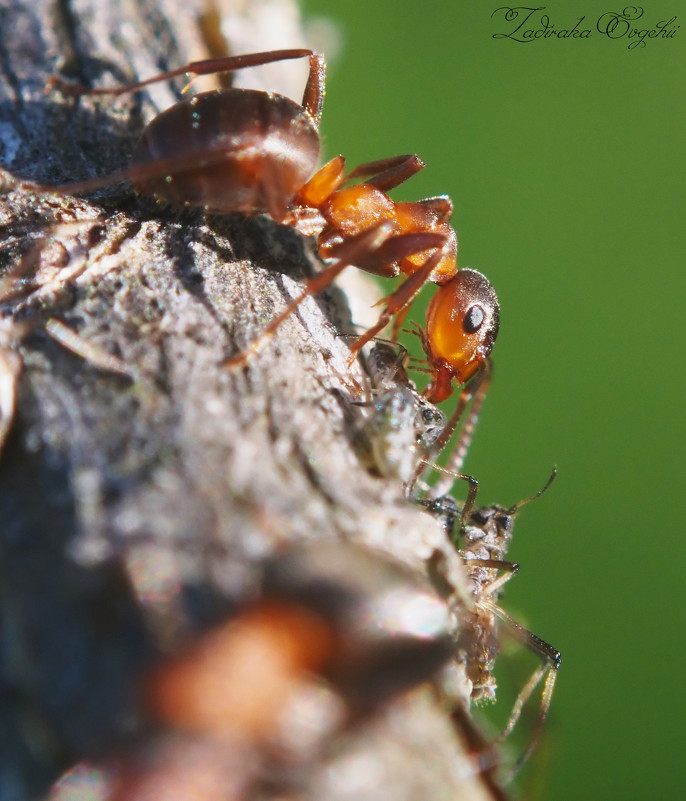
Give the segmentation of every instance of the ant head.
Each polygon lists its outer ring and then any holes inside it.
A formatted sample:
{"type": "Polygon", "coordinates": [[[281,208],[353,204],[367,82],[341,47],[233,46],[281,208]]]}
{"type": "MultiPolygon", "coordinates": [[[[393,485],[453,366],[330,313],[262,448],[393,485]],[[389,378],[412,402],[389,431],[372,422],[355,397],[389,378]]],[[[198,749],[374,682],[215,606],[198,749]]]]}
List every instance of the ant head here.
{"type": "Polygon", "coordinates": [[[476,270],[462,268],[445,284],[439,287],[430,304],[427,313],[427,325],[423,340],[428,359],[438,376],[434,383],[437,389],[428,397],[433,403],[446,398],[445,377],[454,378],[463,385],[478,369],[490,355],[499,327],[499,306],[496,294],[488,279],[476,270]],[[444,396],[437,399],[436,392],[444,396]]]}

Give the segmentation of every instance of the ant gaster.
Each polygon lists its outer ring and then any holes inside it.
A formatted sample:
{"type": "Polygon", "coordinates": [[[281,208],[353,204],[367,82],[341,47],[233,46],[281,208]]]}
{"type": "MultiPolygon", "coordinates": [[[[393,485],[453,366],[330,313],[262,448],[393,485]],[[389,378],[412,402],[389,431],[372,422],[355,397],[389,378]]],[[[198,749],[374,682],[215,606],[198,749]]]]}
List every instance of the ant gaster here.
{"type": "Polygon", "coordinates": [[[377,276],[394,277],[404,273],[406,279],[386,298],[378,321],[351,346],[353,356],[395,316],[394,335],[398,331],[410,304],[427,281],[440,285],[430,305],[422,341],[432,377],[425,394],[434,404],[452,395],[452,379],[463,385],[488,358],[498,330],[499,310],[496,294],[487,279],[474,269],[457,269],[457,237],[450,223],[453,204],[446,195],[403,204],[394,201],[386,194],[425,166],[416,155],[404,155],[362,164],[346,174],[344,157],[338,156],[317,170],[320,148],[319,126],[325,87],[325,62],[323,56],[307,49],[288,49],[198,61],[137,83],[114,89],[77,90],[56,82],[65,92],[118,95],[184,74],[197,75],[236,70],[288,59],[309,57],[309,75],[301,104],[275,93],[230,88],[197,94],[160,113],[145,129],[129,167],[111,175],[57,188],[62,193],[86,192],[121,180],[130,180],[138,192],[169,203],[200,207],[217,213],[267,214],[307,235],[316,235],[319,255],[335,262],[307,281],[305,289],[267,327],[251,347],[226,361],[227,365],[242,365],[305,298],[326,288],[350,263],[377,276]]]}

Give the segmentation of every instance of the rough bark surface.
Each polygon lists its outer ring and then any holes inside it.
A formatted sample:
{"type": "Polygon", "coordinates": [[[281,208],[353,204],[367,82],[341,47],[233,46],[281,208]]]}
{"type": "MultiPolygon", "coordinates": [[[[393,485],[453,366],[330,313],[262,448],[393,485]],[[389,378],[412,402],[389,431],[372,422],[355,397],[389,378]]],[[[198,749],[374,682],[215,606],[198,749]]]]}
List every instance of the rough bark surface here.
{"type": "MultiPolygon", "coordinates": [[[[365,377],[346,367],[346,307],[334,291],[308,301],[283,325],[274,341],[238,372],[219,368],[221,361],[251,342],[317,264],[308,242],[267,218],[218,217],[165,208],[121,185],[94,194],[95,201],[33,192],[11,179],[57,184],[107,173],[125,166],[144,123],[179,96],[179,84],[160,83],[143,92],[118,98],[66,98],[44,86],[56,71],[87,85],[116,85],[208,55],[208,36],[197,25],[204,3],[173,0],[33,0],[5,0],[0,11],[0,164],[8,173],[0,203],[0,233],[5,282],[23,280],[22,291],[6,297],[0,333],[0,411],[9,431],[0,463],[0,801],[38,798],[61,772],[80,760],[101,756],[136,728],[136,679],[154,654],[175,649],[254,593],[261,560],[290,542],[340,538],[372,547],[421,571],[434,550],[443,548],[442,534],[431,519],[406,501],[398,484],[369,476],[352,449],[349,421],[365,377]],[[82,353],[75,354],[47,334],[54,319],[79,332],[82,353]],[[12,385],[18,375],[16,413],[11,417],[12,385]]],[[[303,781],[303,797],[337,799],[491,798],[464,758],[444,714],[425,692],[403,700],[341,742],[339,773],[315,767],[303,781]],[[351,767],[361,757],[374,763],[366,782],[351,767]]],[[[243,32],[260,11],[272,19],[277,3],[223,3],[224,25],[243,32]]],[[[267,49],[273,43],[241,33],[240,51],[267,49]]]]}

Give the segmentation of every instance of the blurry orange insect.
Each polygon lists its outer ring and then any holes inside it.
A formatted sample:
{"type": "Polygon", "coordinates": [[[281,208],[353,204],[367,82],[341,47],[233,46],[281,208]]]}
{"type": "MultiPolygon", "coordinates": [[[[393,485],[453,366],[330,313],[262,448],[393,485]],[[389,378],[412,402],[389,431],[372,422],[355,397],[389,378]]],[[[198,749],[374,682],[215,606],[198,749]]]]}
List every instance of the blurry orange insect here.
{"type": "MultiPolygon", "coordinates": [[[[107,801],[168,801],[189,798],[199,800],[264,798],[259,789],[266,776],[286,785],[297,780],[307,760],[316,757],[331,738],[372,715],[399,695],[432,678],[453,653],[453,643],[448,631],[448,613],[445,603],[418,577],[364,550],[333,542],[317,542],[282,553],[266,568],[261,599],[246,604],[234,617],[197,638],[183,653],[163,659],[143,676],[141,694],[152,727],[97,765],[105,778],[107,801]]],[[[69,798],[80,776],[74,768],[58,784],[51,799],[69,798]]]]}

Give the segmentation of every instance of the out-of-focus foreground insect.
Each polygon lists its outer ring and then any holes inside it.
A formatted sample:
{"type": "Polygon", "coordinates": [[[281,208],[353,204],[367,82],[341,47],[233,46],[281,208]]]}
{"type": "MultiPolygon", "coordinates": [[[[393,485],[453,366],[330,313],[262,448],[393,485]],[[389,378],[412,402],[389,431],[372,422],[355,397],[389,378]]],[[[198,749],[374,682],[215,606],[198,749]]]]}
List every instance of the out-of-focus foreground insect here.
{"type": "Polygon", "coordinates": [[[472,685],[471,698],[476,702],[494,701],[496,697],[496,683],[493,670],[500,648],[497,620],[501,622],[512,636],[543,660],[518,695],[508,720],[498,739],[502,740],[512,731],[520,717],[526,703],[542,680],[543,688],[537,720],[524,752],[516,761],[510,775],[515,774],[536,748],[549,712],[551,699],[561,660],[560,652],[510,617],[497,603],[504,586],[520,567],[504,558],[510,545],[516,516],[521,508],[544,493],[557,475],[554,469],[544,487],[533,495],[508,508],[496,505],[474,509],[478,483],[471,477],[461,476],[470,480],[468,496],[461,509],[451,495],[418,501],[437,518],[448,535],[458,548],[468,573],[474,608],[463,613],[457,647],[458,653],[464,660],[466,674],[472,685]]]}
{"type": "MultiPolygon", "coordinates": [[[[185,652],[162,660],[142,678],[142,696],[153,728],[140,736],[133,747],[125,747],[101,763],[109,801],[167,800],[181,798],[208,801],[264,797],[258,792],[265,782],[295,789],[307,778],[302,766],[319,755],[329,741],[365,720],[403,693],[432,678],[453,654],[454,643],[448,632],[448,613],[445,603],[417,576],[367,551],[333,542],[319,542],[285,551],[266,567],[260,599],[250,602],[232,618],[196,639],[185,652]]],[[[59,782],[51,798],[68,798],[70,773],[59,782]]]]}
{"type": "Polygon", "coordinates": [[[45,191],[72,193],[88,191],[129,179],[138,192],[174,204],[199,207],[218,213],[268,214],[276,221],[290,225],[307,235],[315,235],[320,256],[335,261],[307,282],[304,291],[273,319],[254,344],[226,361],[227,365],[241,365],[306,298],[324,289],[350,264],[382,277],[408,276],[386,299],[378,321],[351,346],[353,356],[394,317],[396,334],[408,308],[426,281],[439,285],[429,307],[422,341],[432,377],[426,395],[434,403],[451,396],[453,378],[461,385],[474,375],[491,351],[500,323],[497,297],[489,281],[478,271],[457,268],[457,237],[450,223],[452,203],[446,195],[403,204],[394,201],[386,194],[425,166],[416,155],[404,155],[362,164],[346,174],[344,157],[337,156],[317,171],[320,148],[319,127],[324,94],[325,64],[323,56],[306,49],[289,49],[194,62],[132,85],[117,88],[85,90],[54,81],[65,93],[115,96],[184,74],[197,75],[232,71],[287,59],[309,58],[309,76],[301,104],[278,94],[242,89],[224,89],[201,93],[176,104],[153,119],[145,129],[129,167],[114,174],[60,187],[39,187],[45,191]]]}

